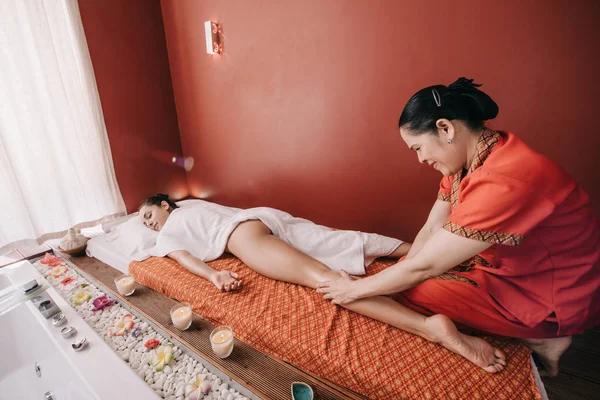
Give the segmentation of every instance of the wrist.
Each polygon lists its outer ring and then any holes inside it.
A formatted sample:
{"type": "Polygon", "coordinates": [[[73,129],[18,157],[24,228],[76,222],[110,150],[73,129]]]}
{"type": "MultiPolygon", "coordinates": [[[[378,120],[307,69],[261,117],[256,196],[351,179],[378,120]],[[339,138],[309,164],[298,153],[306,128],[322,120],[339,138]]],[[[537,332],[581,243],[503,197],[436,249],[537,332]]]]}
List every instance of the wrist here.
{"type": "Polygon", "coordinates": [[[354,298],[358,300],[368,296],[368,294],[365,287],[365,279],[360,279],[353,281],[350,283],[351,291],[353,295],[354,298]]]}

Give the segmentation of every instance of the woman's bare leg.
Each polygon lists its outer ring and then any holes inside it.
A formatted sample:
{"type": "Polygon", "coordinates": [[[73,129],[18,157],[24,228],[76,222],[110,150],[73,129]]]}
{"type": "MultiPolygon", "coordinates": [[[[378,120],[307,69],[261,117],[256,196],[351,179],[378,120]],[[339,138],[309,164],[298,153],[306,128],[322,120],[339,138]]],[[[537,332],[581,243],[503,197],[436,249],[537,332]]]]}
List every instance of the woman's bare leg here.
{"type": "MultiPolygon", "coordinates": [[[[414,334],[441,345],[474,363],[490,373],[494,373],[503,370],[505,363],[505,354],[480,338],[468,336],[458,332],[454,324],[448,317],[441,315],[426,317],[387,297],[378,296],[359,300],[343,306],[348,309],[414,334]]],[[[229,238],[227,250],[238,257],[247,265],[260,274],[273,279],[314,288],[321,282],[339,278],[340,274],[331,270],[323,264],[275,237],[261,221],[247,221],[239,225],[229,238]]]]}
{"type": "Polygon", "coordinates": [[[389,257],[396,258],[400,258],[408,254],[408,252],[410,249],[412,245],[412,243],[403,242],[391,255],[390,253],[389,257]]]}

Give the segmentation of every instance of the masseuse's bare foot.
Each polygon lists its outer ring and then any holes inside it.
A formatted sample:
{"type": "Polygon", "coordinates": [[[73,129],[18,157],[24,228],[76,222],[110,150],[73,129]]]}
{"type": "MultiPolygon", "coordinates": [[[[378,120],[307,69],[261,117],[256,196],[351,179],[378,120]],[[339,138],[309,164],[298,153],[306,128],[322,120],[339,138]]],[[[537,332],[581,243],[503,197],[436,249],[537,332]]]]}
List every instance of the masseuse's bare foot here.
{"type": "Polygon", "coordinates": [[[544,369],[540,371],[540,375],[553,377],[558,375],[559,369],[559,360],[563,353],[568,349],[571,344],[572,339],[569,335],[568,337],[564,337],[540,339],[521,339],[525,344],[532,349],[539,360],[543,365],[544,369]]]}
{"type": "Polygon", "coordinates": [[[473,363],[490,373],[496,373],[504,369],[506,362],[506,355],[500,350],[495,348],[481,338],[466,335],[459,332],[453,322],[446,316],[439,314],[427,318],[426,323],[428,330],[427,332],[430,336],[432,341],[441,345],[451,351],[462,356],[473,363]]]}

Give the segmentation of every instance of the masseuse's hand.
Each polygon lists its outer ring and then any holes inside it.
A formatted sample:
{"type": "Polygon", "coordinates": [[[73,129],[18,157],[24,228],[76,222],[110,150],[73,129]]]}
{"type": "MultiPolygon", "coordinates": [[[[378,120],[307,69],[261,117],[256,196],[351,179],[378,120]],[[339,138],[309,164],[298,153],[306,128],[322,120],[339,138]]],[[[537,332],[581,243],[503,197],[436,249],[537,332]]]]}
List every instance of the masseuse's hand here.
{"type": "Polygon", "coordinates": [[[350,275],[345,271],[341,269],[341,277],[336,280],[323,282],[317,285],[317,293],[324,293],[324,299],[331,300],[333,304],[337,304],[341,305],[351,303],[359,298],[355,290],[357,278],[350,275]]]}
{"type": "Polygon", "coordinates": [[[242,281],[238,279],[238,275],[234,272],[228,271],[216,271],[210,275],[210,281],[220,290],[225,292],[236,290],[242,286],[242,281]]]}

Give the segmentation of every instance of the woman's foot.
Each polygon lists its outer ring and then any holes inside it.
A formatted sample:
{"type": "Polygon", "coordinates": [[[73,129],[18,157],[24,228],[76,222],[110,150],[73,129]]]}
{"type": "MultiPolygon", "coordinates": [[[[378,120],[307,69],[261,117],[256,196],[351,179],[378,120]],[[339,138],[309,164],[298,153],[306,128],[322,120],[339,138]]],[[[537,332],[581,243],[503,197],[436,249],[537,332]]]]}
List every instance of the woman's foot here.
{"type": "Polygon", "coordinates": [[[553,377],[558,375],[559,369],[559,360],[563,353],[568,349],[571,344],[572,339],[570,336],[564,337],[540,339],[521,339],[525,344],[532,349],[535,354],[534,355],[543,365],[544,369],[540,371],[540,375],[553,377]]]}
{"type": "Polygon", "coordinates": [[[459,332],[453,322],[446,316],[439,314],[426,318],[426,325],[428,328],[428,334],[432,341],[463,357],[490,373],[497,373],[504,369],[506,365],[506,355],[500,350],[495,348],[481,338],[466,335],[459,332]]]}

